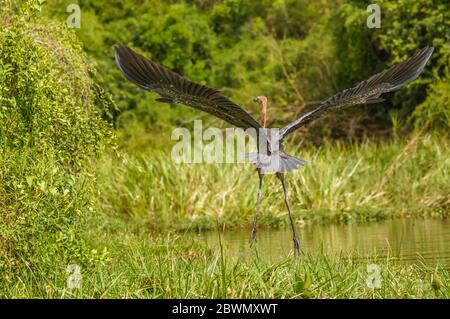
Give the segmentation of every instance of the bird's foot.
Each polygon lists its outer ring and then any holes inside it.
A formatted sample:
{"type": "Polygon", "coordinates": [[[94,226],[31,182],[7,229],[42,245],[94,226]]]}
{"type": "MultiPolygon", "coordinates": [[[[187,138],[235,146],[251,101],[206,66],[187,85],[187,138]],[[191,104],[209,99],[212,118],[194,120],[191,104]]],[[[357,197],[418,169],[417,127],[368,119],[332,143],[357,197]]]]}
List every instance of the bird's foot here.
{"type": "Polygon", "coordinates": [[[300,253],[300,243],[298,238],[297,235],[294,235],[293,239],[294,243],[294,252],[295,256],[298,256],[300,253]]]}
{"type": "Polygon", "coordinates": [[[251,233],[250,240],[249,238],[249,243],[250,247],[252,246],[256,238],[256,227],[253,227],[251,233]]]}

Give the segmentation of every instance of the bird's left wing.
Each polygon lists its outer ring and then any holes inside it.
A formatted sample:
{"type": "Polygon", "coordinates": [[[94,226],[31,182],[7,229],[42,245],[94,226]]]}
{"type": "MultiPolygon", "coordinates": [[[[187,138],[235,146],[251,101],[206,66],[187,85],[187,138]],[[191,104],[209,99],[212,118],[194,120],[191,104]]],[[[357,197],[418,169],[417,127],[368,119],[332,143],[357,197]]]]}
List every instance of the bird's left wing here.
{"type": "Polygon", "coordinates": [[[418,77],[424,68],[433,51],[433,47],[425,47],[408,59],[393,66],[392,67],[374,75],[368,79],[359,83],[355,87],[348,89],[336,94],[325,101],[317,108],[295,120],[279,131],[281,140],[288,134],[294,131],[300,127],[325,114],[359,104],[367,104],[380,102],[385,100],[379,96],[384,93],[396,90],[418,77]]]}
{"type": "Polygon", "coordinates": [[[261,126],[250,114],[221,94],[218,90],[195,83],[184,77],[144,57],[125,46],[115,46],[115,56],[117,65],[126,78],[140,87],[144,89],[156,92],[161,96],[157,101],[168,103],[179,103],[188,105],[211,114],[237,127],[246,129],[251,128],[259,129],[261,126]]]}

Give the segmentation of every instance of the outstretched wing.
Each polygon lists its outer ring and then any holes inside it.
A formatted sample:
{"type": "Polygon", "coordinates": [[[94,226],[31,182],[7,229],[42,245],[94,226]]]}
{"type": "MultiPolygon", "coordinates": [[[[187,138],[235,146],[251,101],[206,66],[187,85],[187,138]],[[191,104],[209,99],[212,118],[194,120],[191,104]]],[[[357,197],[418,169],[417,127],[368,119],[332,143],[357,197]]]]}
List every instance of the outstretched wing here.
{"type": "Polygon", "coordinates": [[[256,129],[262,127],[254,118],[240,107],[221,94],[218,90],[195,83],[184,77],[144,57],[125,46],[115,46],[115,56],[117,65],[126,78],[140,87],[144,89],[156,92],[161,96],[157,101],[168,103],[181,103],[201,110],[211,114],[235,126],[246,129],[252,127],[256,129]]]}
{"type": "Polygon", "coordinates": [[[358,84],[354,87],[343,91],[331,97],[327,100],[322,102],[320,106],[310,112],[305,114],[279,131],[281,138],[319,117],[331,112],[346,108],[354,105],[367,103],[367,104],[380,102],[385,100],[379,96],[384,93],[396,90],[400,88],[409,82],[415,80],[423,70],[433,51],[433,47],[425,47],[408,59],[395,65],[390,68],[383,71],[358,84]]]}

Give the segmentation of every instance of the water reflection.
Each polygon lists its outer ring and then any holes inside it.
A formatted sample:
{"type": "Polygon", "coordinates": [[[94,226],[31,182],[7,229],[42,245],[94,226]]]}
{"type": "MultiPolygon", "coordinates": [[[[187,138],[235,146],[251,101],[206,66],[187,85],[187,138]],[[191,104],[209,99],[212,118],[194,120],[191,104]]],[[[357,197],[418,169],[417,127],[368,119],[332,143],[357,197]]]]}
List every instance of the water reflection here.
{"type": "MultiPolygon", "coordinates": [[[[307,225],[300,229],[299,235],[302,250],[309,253],[317,253],[321,251],[326,253],[355,252],[362,256],[369,256],[375,253],[381,257],[390,257],[397,258],[404,262],[412,263],[421,261],[431,265],[438,263],[450,268],[450,220],[427,219],[423,220],[405,219],[399,219],[363,224],[335,225],[307,225]]],[[[269,258],[275,261],[284,258],[292,249],[292,238],[290,229],[259,229],[257,236],[257,244],[262,252],[269,258]]],[[[228,254],[234,256],[243,256],[251,254],[248,245],[249,230],[240,230],[238,231],[225,231],[221,235],[228,254]]],[[[219,241],[218,231],[199,234],[200,238],[206,241],[209,246],[217,246],[219,241]]]]}

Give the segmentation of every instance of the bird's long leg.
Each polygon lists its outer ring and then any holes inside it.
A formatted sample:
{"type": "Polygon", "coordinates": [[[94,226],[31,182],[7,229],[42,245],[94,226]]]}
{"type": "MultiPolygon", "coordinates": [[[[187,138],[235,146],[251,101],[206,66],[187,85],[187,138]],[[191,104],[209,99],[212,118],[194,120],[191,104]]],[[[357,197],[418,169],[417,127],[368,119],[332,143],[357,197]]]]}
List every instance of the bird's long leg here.
{"type": "Polygon", "coordinates": [[[291,226],[293,234],[294,248],[294,252],[297,256],[298,255],[300,251],[300,246],[298,237],[296,232],[293,218],[291,213],[290,206],[284,180],[284,174],[282,173],[278,173],[276,174],[279,179],[280,179],[282,186],[284,194],[284,198],[286,206],[288,210],[291,226]]]}
{"type": "Polygon", "coordinates": [[[253,224],[250,238],[249,242],[250,246],[252,245],[256,237],[256,228],[258,213],[260,207],[262,195],[262,182],[264,174],[263,173],[262,174],[260,169],[257,169],[259,178],[259,185],[258,196],[255,214],[253,224]]]}

